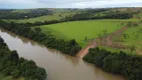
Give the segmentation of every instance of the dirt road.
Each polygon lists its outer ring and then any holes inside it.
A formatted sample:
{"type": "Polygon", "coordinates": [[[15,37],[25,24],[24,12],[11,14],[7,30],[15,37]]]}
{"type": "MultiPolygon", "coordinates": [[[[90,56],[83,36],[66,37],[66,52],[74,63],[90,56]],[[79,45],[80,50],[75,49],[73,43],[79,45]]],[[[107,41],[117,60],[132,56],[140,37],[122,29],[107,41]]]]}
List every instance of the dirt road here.
{"type": "Polygon", "coordinates": [[[89,45],[85,48],[80,51],[77,55],[77,57],[83,58],[86,54],[87,55],[88,52],[90,48],[94,48],[97,47],[97,44],[95,40],[93,43],[89,45]]]}
{"type": "Polygon", "coordinates": [[[123,28],[119,29],[113,33],[109,35],[105,38],[102,38],[102,42],[104,43],[100,44],[97,44],[97,40],[100,40],[98,39],[97,39],[92,42],[85,48],[80,51],[77,55],[77,57],[83,58],[86,54],[87,55],[88,52],[90,48],[94,48],[98,46],[99,45],[101,45],[105,43],[106,44],[104,45],[113,47],[118,48],[124,48],[124,46],[119,44],[114,44],[112,38],[114,37],[112,36],[117,36],[123,33],[128,27],[129,26],[124,26],[126,27],[121,27],[123,28]],[[104,41],[105,39],[105,42],[104,41]]]}

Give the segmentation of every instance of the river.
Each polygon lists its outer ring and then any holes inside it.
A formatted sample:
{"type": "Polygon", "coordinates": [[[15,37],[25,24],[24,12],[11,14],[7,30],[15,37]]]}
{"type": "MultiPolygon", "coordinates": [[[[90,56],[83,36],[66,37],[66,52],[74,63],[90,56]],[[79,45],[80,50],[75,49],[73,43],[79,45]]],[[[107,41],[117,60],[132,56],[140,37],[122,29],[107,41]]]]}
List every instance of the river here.
{"type": "Polygon", "coordinates": [[[48,80],[125,80],[122,76],[110,74],[103,71],[99,68],[98,68],[93,65],[86,62],[81,59],[76,57],[72,57],[67,55],[65,55],[56,50],[46,48],[46,47],[31,40],[24,38],[20,36],[18,36],[8,31],[1,29],[0,31],[0,35],[5,41],[8,46],[11,50],[17,50],[18,53],[20,57],[23,57],[30,60],[34,60],[37,64],[39,66],[45,68],[48,73],[48,80]]]}

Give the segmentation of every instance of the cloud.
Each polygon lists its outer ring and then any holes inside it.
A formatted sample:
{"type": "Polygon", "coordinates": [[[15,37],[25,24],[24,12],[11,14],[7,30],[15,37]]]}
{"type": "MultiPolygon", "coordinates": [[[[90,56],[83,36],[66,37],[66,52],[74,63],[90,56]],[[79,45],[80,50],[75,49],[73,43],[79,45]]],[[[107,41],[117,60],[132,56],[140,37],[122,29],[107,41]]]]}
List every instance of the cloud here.
{"type": "Polygon", "coordinates": [[[0,0],[0,8],[99,8],[114,7],[142,7],[142,0],[0,0]]]}
{"type": "Polygon", "coordinates": [[[93,8],[91,7],[100,8],[113,7],[137,7],[137,6],[141,7],[142,5],[142,1],[140,0],[99,0],[95,1],[87,2],[82,2],[74,4],[75,6],[85,8],[86,7],[88,7],[93,8]]]}

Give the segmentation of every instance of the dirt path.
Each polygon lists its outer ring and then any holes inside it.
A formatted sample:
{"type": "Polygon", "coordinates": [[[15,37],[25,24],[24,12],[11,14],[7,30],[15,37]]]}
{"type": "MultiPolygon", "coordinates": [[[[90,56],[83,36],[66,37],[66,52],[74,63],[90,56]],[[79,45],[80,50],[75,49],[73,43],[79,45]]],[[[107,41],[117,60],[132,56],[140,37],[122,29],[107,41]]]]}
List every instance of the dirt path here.
{"type": "Polygon", "coordinates": [[[142,55],[142,51],[140,50],[136,50],[136,52],[138,55],[142,55]]]}
{"type": "Polygon", "coordinates": [[[86,54],[87,55],[88,52],[90,48],[94,48],[98,46],[97,45],[96,41],[94,41],[85,48],[80,51],[77,55],[77,57],[83,58],[86,54]]]}
{"type": "Polygon", "coordinates": [[[120,37],[120,35],[129,27],[127,26],[126,26],[122,28],[117,30],[117,31],[107,36],[108,37],[103,39],[106,39],[106,45],[109,46],[117,48],[121,47],[119,48],[123,47],[123,45],[117,44],[117,46],[114,42],[113,44],[113,39],[111,39],[115,36],[120,37]]]}
{"type": "Polygon", "coordinates": [[[90,48],[94,48],[98,46],[99,45],[101,45],[105,43],[105,45],[112,47],[119,48],[124,48],[122,49],[126,48],[122,45],[118,44],[114,44],[112,38],[114,37],[112,36],[117,36],[123,33],[128,27],[129,26],[126,26],[122,28],[117,30],[117,31],[107,36],[107,38],[102,38],[102,39],[104,43],[100,44],[97,44],[97,43],[99,39],[97,39],[93,41],[85,48],[80,51],[77,55],[77,57],[83,58],[86,54],[87,55],[88,52],[90,48]]]}

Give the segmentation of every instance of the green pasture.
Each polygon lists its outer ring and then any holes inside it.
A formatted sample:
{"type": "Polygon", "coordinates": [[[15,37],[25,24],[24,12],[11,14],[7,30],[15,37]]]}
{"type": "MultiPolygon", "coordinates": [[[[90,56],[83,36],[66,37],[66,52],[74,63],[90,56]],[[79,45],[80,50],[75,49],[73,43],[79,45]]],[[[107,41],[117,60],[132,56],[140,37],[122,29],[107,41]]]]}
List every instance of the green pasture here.
{"type": "Polygon", "coordinates": [[[135,45],[138,49],[142,49],[142,24],[138,24],[140,25],[136,27],[130,27],[123,33],[128,35],[128,37],[124,37],[124,35],[122,35],[120,39],[122,40],[121,44],[123,44],[127,46],[135,45]]]}
{"type": "Polygon", "coordinates": [[[19,23],[25,23],[29,22],[32,23],[40,21],[40,22],[49,21],[55,20],[59,20],[66,17],[66,16],[70,16],[76,13],[63,12],[57,12],[59,13],[54,13],[51,15],[46,15],[34,18],[25,19],[15,20],[14,19],[6,20],[4,21],[13,21],[19,23]]]}
{"type": "Polygon", "coordinates": [[[52,15],[47,15],[34,18],[27,19],[15,20],[11,20],[15,22],[20,22],[24,23],[28,22],[33,23],[38,21],[43,22],[45,21],[58,20],[62,18],[58,15],[56,14],[52,15]]]}
{"type": "Polygon", "coordinates": [[[85,46],[88,40],[94,39],[98,37],[99,34],[103,34],[103,30],[107,30],[107,32],[108,34],[113,32],[117,30],[118,29],[119,29],[125,25],[121,25],[120,23],[122,22],[119,20],[90,20],[86,21],[78,21],[70,22],[60,23],[56,24],[48,25],[39,26],[45,34],[48,34],[49,30],[55,37],[64,39],[68,40],[73,39],[77,40],[77,41],[80,45],[85,46]],[[84,39],[87,38],[87,41],[84,39]]]}

